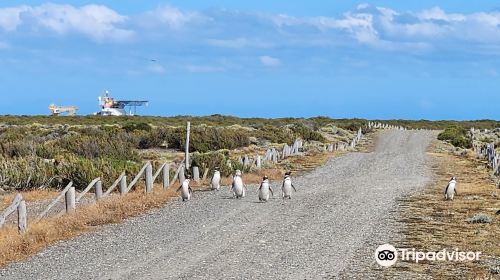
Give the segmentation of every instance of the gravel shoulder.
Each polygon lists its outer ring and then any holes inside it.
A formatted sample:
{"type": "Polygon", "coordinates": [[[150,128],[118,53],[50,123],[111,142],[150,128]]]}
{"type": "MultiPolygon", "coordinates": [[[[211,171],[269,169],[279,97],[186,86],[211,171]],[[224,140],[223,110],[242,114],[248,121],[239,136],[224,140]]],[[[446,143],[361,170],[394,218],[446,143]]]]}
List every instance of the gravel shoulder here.
{"type": "Polygon", "coordinates": [[[273,182],[275,196],[267,203],[258,203],[256,186],[249,186],[247,197],[241,200],[232,199],[227,186],[218,192],[196,192],[193,199],[186,203],[176,200],[159,209],[140,217],[128,220],[122,224],[102,227],[99,231],[85,234],[73,240],[60,242],[25,262],[13,264],[0,271],[0,279],[302,279],[349,278],[353,275],[368,274],[374,262],[373,253],[376,247],[390,239],[389,224],[396,207],[397,199],[424,187],[431,176],[426,163],[425,151],[432,138],[432,132],[392,130],[381,133],[374,153],[353,153],[329,160],[325,165],[304,176],[293,179],[298,191],[291,200],[281,200],[280,182],[273,182]],[[377,245],[372,248],[366,247],[370,240],[377,245]],[[370,255],[363,254],[360,259],[360,252],[369,251],[370,255]]]}

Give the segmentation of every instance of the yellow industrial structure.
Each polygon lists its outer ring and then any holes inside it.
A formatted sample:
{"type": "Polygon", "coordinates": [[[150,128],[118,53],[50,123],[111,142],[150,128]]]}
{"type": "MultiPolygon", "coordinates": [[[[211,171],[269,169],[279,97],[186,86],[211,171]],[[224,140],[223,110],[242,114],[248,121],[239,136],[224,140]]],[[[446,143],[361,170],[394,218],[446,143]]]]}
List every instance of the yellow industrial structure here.
{"type": "Polygon", "coordinates": [[[75,106],[58,106],[54,104],[50,104],[52,105],[49,105],[49,109],[51,112],[53,116],[58,116],[65,113],[70,116],[73,116],[77,114],[78,108],[75,106]]]}

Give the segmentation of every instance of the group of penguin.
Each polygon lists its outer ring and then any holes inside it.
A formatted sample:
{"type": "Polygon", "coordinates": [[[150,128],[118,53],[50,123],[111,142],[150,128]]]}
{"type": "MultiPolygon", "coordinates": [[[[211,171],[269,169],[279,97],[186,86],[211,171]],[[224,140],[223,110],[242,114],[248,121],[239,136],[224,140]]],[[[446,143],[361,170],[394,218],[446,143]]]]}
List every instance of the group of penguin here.
{"type": "MultiPolygon", "coordinates": [[[[231,187],[233,198],[239,199],[240,198],[244,198],[246,195],[247,188],[242,179],[242,172],[236,169],[233,179],[231,187]]],[[[274,196],[273,190],[270,184],[267,176],[264,176],[259,187],[259,193],[258,197],[260,202],[268,202],[270,195],[274,196]]],[[[282,199],[291,199],[292,195],[292,190],[296,192],[297,191],[291,180],[291,172],[286,172],[282,184],[282,199]]],[[[191,199],[193,191],[189,185],[190,181],[189,174],[177,190],[181,195],[182,201],[187,201],[191,199]]],[[[216,167],[210,183],[211,190],[219,190],[221,186],[221,175],[218,167],[216,167]]]]}
{"type": "MultiPolygon", "coordinates": [[[[242,179],[242,173],[240,170],[236,170],[233,179],[231,189],[233,193],[233,198],[239,199],[245,197],[247,188],[242,179]]],[[[274,195],[273,190],[270,184],[267,176],[264,176],[258,190],[260,191],[258,195],[259,201],[266,202],[270,199],[270,195],[274,195]]],[[[282,199],[286,198],[291,199],[292,189],[296,192],[296,189],[291,180],[291,172],[286,172],[282,184],[282,199]]],[[[189,185],[190,179],[189,174],[188,176],[177,190],[177,192],[181,191],[181,197],[184,202],[191,199],[193,191],[189,185]]],[[[452,177],[448,183],[444,192],[444,200],[453,200],[455,195],[457,194],[456,187],[457,182],[456,177],[452,177]]],[[[221,186],[221,175],[218,167],[216,167],[210,183],[211,190],[219,190],[221,186]]]]}

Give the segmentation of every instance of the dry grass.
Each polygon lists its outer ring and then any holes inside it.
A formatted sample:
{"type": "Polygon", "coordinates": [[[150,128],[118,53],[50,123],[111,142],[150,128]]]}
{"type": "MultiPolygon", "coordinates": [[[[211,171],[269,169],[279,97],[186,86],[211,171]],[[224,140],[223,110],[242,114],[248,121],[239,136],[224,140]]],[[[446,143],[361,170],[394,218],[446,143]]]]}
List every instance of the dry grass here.
{"type": "Polygon", "coordinates": [[[459,263],[453,262],[409,263],[403,267],[415,272],[423,272],[430,275],[435,279],[492,279],[499,276],[490,273],[490,267],[495,258],[498,264],[500,253],[500,222],[495,213],[500,207],[500,202],[498,196],[500,192],[495,185],[484,162],[475,159],[471,156],[461,157],[454,155],[447,149],[443,149],[443,144],[435,142],[429,154],[433,161],[433,169],[436,177],[435,182],[422,193],[411,197],[402,201],[402,221],[405,225],[403,232],[405,236],[402,247],[413,248],[428,251],[457,248],[462,251],[469,251],[482,252],[480,262],[467,262],[459,263]],[[457,176],[457,190],[458,194],[453,201],[445,201],[443,197],[444,189],[452,176],[457,176]],[[471,224],[466,222],[466,219],[480,213],[484,213],[495,219],[491,224],[471,224]]]}
{"type": "Polygon", "coordinates": [[[90,230],[100,225],[118,223],[129,217],[140,215],[150,209],[161,207],[171,198],[176,196],[175,189],[161,190],[161,186],[156,186],[156,190],[151,194],[147,195],[139,190],[128,194],[122,197],[118,196],[113,196],[101,201],[94,205],[78,208],[75,213],[57,218],[51,218],[45,219],[35,224],[29,224],[28,232],[22,236],[17,233],[17,229],[11,226],[0,230],[0,266],[4,266],[9,263],[22,260],[40,251],[47,246],[57,241],[68,239],[90,230]]]}
{"type": "MultiPolygon", "coordinates": [[[[30,202],[49,199],[54,198],[59,193],[53,190],[48,190],[44,189],[42,190],[34,190],[23,192],[22,193],[23,198],[26,202],[30,202]]],[[[14,199],[16,195],[16,193],[10,193],[0,197],[0,209],[3,209],[10,205],[14,199]]]]}

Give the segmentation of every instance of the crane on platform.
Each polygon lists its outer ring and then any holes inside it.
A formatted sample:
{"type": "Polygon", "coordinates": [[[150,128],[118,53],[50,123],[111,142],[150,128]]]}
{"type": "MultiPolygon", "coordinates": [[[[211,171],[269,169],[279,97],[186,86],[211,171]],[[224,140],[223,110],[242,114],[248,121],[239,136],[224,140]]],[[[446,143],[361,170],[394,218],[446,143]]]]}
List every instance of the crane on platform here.
{"type": "Polygon", "coordinates": [[[117,100],[109,95],[109,91],[105,90],[103,96],[98,96],[100,111],[95,113],[95,115],[108,116],[134,116],[136,113],[137,107],[146,106],[148,105],[148,101],[142,100],[117,100]]]}

